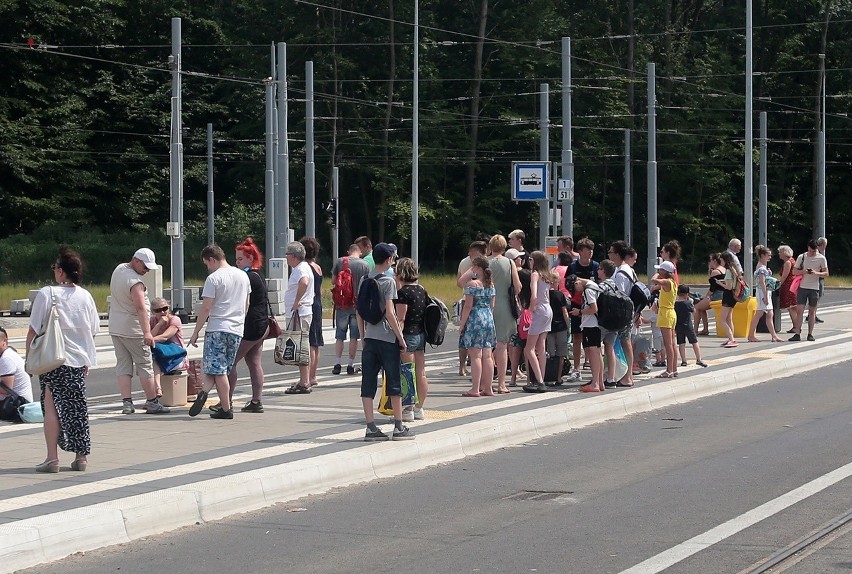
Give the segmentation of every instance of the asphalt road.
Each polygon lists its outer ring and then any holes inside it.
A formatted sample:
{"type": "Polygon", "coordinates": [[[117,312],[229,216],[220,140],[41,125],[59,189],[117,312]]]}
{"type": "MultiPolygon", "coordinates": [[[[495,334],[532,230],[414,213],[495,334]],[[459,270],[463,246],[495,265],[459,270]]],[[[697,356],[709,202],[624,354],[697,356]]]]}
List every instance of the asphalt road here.
{"type": "MultiPolygon", "coordinates": [[[[819,478],[852,462],[852,395],[849,391],[849,362],[816,371],[806,378],[793,377],[688,403],[683,406],[602,424],[396,478],[350,488],[65,559],[26,572],[57,573],[254,572],[258,573],[401,572],[464,572],[617,573],[728,523],[731,533],[672,564],[666,573],[738,573],[852,508],[852,477],[828,485],[819,478]],[[808,496],[755,522],[745,514],[758,506],[775,504],[795,488],[822,483],[808,496]]],[[[847,530],[808,556],[790,571],[822,573],[847,572],[852,568],[852,537],[847,530]]]]}

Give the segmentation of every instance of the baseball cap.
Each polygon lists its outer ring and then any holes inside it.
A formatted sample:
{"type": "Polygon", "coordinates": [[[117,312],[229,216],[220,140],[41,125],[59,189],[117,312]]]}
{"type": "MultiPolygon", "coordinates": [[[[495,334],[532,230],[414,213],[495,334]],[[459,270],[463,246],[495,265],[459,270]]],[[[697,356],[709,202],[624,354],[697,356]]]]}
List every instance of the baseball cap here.
{"type": "Polygon", "coordinates": [[[152,250],[148,248],[140,248],[134,253],[133,257],[143,262],[146,268],[150,270],[154,270],[158,268],[155,260],[155,256],[152,250]]]}
{"type": "Polygon", "coordinates": [[[520,256],[520,252],[516,249],[512,248],[509,248],[504,254],[505,257],[511,260],[513,260],[520,256]]]}
{"type": "Polygon", "coordinates": [[[372,253],[374,261],[377,265],[383,263],[393,256],[396,250],[394,245],[382,242],[374,246],[372,253]]]}
{"type": "Polygon", "coordinates": [[[669,261],[662,261],[659,265],[655,265],[655,269],[659,269],[665,271],[669,273],[675,273],[675,267],[673,263],[669,261]]]}

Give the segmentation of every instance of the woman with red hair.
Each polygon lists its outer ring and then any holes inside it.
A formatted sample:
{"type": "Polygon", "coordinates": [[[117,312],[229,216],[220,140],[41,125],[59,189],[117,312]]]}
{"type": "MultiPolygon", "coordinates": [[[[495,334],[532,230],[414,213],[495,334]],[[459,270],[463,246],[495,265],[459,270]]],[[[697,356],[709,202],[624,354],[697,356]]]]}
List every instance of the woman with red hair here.
{"type": "Polygon", "coordinates": [[[263,256],[253,239],[250,237],[235,246],[235,262],[237,267],[242,269],[248,274],[251,290],[248,309],[245,320],[243,337],[237,352],[233,368],[229,374],[230,394],[232,399],[237,382],[237,364],[244,358],[251,377],[252,399],[240,410],[251,413],[262,413],[264,409],[261,400],[264,378],[261,360],[264,341],[268,334],[268,320],[270,313],[270,306],[268,301],[266,281],[260,273],[263,262],[263,256]]]}

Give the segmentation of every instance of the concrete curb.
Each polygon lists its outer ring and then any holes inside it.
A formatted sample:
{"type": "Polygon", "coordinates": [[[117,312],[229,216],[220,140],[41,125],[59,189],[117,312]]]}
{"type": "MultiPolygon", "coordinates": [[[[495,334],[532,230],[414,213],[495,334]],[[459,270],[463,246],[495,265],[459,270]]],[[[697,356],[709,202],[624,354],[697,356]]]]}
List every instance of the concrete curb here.
{"type": "Polygon", "coordinates": [[[610,392],[560,404],[479,420],[419,435],[414,441],[380,443],[349,451],[326,454],[260,469],[46,515],[0,526],[0,571],[9,572],[60,559],[70,554],[122,543],[202,522],[215,520],[355,484],[391,477],[538,439],[561,432],[649,411],[747,387],[845,361],[852,353],[852,341],[815,349],[789,357],[757,360],[752,365],[724,368],[717,372],[703,373],[616,393],[610,392]]]}

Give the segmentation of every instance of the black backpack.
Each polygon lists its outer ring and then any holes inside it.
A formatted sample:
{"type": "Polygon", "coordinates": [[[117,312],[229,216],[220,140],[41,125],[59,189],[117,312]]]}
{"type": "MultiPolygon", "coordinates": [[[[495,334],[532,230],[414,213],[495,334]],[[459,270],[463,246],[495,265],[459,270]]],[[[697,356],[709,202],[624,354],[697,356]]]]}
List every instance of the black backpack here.
{"type": "Polygon", "coordinates": [[[620,331],[626,327],[632,322],[634,315],[634,308],[632,300],[614,285],[604,283],[600,286],[602,290],[597,299],[597,320],[599,326],[609,331],[620,331]]]}
{"type": "Polygon", "coordinates": [[[634,313],[638,313],[650,305],[653,299],[650,289],[645,284],[630,276],[624,269],[619,269],[617,273],[621,273],[628,277],[632,282],[632,286],[630,290],[629,297],[633,304],[634,308],[634,313]]]}
{"type": "Polygon", "coordinates": [[[423,325],[426,336],[426,342],[433,346],[438,346],[443,343],[449,320],[449,313],[445,304],[439,299],[427,295],[427,303],[423,317],[423,325]]]}
{"type": "Polygon", "coordinates": [[[359,288],[356,304],[356,310],[363,320],[374,325],[379,324],[383,319],[385,315],[384,306],[384,301],[382,301],[381,291],[378,284],[377,276],[366,275],[363,279],[359,288]]]}

